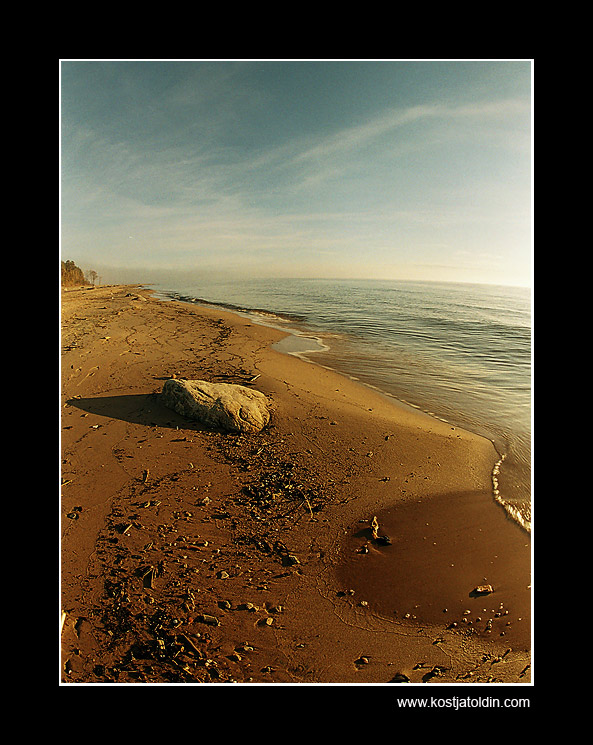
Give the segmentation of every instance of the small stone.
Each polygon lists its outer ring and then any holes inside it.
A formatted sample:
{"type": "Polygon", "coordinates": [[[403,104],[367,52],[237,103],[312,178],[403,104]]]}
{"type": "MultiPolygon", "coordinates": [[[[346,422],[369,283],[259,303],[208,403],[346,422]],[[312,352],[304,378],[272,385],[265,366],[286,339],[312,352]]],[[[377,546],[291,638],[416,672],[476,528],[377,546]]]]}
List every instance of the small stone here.
{"type": "Polygon", "coordinates": [[[401,673],[397,673],[389,682],[394,683],[409,683],[410,679],[405,674],[401,673]]]}
{"type": "Polygon", "coordinates": [[[206,614],[201,615],[196,619],[208,625],[219,626],[220,622],[218,618],[212,615],[206,614]]]}
{"type": "Polygon", "coordinates": [[[488,584],[483,584],[485,585],[479,585],[474,588],[473,593],[476,594],[481,595],[488,594],[493,592],[493,588],[492,585],[488,584]]]}

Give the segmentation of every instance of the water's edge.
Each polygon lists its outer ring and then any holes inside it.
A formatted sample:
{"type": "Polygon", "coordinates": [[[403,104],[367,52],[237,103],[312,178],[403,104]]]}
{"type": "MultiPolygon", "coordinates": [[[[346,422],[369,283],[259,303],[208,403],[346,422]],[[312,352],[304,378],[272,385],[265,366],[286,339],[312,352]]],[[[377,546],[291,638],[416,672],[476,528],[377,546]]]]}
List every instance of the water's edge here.
{"type": "MultiPolygon", "coordinates": [[[[255,323],[277,329],[287,334],[285,338],[273,344],[272,348],[282,353],[297,357],[313,364],[318,364],[347,377],[366,387],[370,388],[400,405],[440,421],[448,422],[448,420],[399,398],[375,385],[369,383],[336,367],[322,364],[308,356],[321,352],[330,352],[330,347],[312,331],[308,334],[304,319],[296,314],[279,314],[267,309],[249,308],[240,305],[229,303],[214,302],[172,291],[158,291],[154,294],[161,299],[178,301],[215,308],[247,317],[255,323]],[[286,326],[289,323],[302,325],[302,329],[297,329],[286,326]]],[[[490,440],[499,457],[492,470],[491,476],[493,500],[507,513],[508,517],[530,534],[531,524],[516,506],[504,500],[500,490],[500,472],[507,455],[494,440],[479,432],[473,431],[465,425],[461,428],[490,440]]]]}

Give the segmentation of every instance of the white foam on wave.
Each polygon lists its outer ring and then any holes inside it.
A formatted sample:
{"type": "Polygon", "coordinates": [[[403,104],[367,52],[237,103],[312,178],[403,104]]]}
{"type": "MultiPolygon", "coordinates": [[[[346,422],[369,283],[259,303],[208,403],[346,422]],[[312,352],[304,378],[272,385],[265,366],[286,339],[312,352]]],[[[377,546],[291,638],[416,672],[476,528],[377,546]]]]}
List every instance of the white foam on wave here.
{"type": "Polygon", "coordinates": [[[272,348],[290,355],[305,359],[307,354],[329,351],[329,347],[324,343],[320,337],[311,335],[305,335],[298,332],[292,331],[290,335],[272,345],[272,348]]]}
{"type": "Polygon", "coordinates": [[[510,517],[528,532],[531,532],[531,521],[523,514],[519,508],[505,501],[502,497],[500,491],[498,478],[501,466],[507,456],[504,453],[494,466],[492,473],[492,483],[494,499],[502,506],[510,517]]]}

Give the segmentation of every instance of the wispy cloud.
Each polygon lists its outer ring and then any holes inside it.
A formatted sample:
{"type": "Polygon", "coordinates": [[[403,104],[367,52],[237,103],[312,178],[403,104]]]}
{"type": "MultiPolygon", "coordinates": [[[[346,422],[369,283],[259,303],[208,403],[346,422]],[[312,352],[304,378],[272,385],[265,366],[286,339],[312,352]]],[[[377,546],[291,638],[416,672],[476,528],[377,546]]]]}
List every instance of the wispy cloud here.
{"type": "Polygon", "coordinates": [[[98,188],[146,204],[188,206],[204,203],[228,204],[230,194],[240,199],[241,194],[290,193],[318,188],[328,181],[334,181],[352,171],[357,175],[367,173],[377,167],[377,160],[365,158],[368,149],[379,143],[383,149],[383,158],[396,159],[455,138],[455,130],[447,125],[454,121],[469,120],[486,124],[490,121],[525,113],[525,105],[522,101],[506,100],[478,105],[445,106],[429,105],[389,110],[356,126],[346,127],[327,136],[294,140],[281,146],[245,153],[229,151],[223,147],[200,154],[185,145],[172,146],[164,150],[147,151],[128,142],[107,140],[89,129],[72,132],[64,162],[65,182],[74,177],[79,189],[82,175],[94,194],[98,188]],[[425,131],[420,138],[416,130],[401,134],[403,129],[417,123],[439,124],[438,128],[425,131]]]}
{"type": "Polygon", "coordinates": [[[267,92],[247,83],[241,64],[223,67],[197,68],[153,96],[142,98],[142,109],[128,116],[126,106],[146,91],[134,68],[119,85],[131,94],[120,105],[121,119],[66,118],[63,123],[62,180],[63,246],[100,250],[105,258],[130,263],[146,261],[165,263],[192,259],[261,262],[315,254],[340,255],[349,260],[362,250],[389,259],[437,244],[457,249],[464,228],[464,245],[482,241],[487,251],[503,240],[503,227],[511,220],[524,221],[523,185],[513,182],[516,155],[528,157],[530,101],[511,97],[481,101],[443,99],[359,113],[355,124],[310,127],[301,134],[288,128],[289,136],[242,138],[242,113],[255,113],[259,104],[271,110],[267,92]],[[142,110],[151,121],[143,127],[142,110]]]}
{"type": "Polygon", "coordinates": [[[288,145],[261,153],[237,165],[237,170],[254,173],[264,169],[268,176],[292,174],[283,185],[288,191],[295,192],[321,187],[325,183],[335,181],[351,172],[358,177],[390,162],[396,165],[399,159],[424,153],[436,146],[441,149],[470,137],[475,146],[484,145],[501,146],[507,149],[529,148],[529,140],[522,131],[520,135],[510,137],[508,132],[501,133],[501,124],[510,124],[518,117],[523,119],[529,115],[529,108],[524,101],[512,99],[477,104],[453,106],[436,104],[389,110],[355,126],[350,126],[328,135],[310,139],[296,140],[288,145]],[[467,125],[470,129],[459,130],[460,123],[467,125]],[[378,156],[375,147],[382,149],[378,156]],[[417,129],[419,124],[424,125],[422,130],[417,129]]]}

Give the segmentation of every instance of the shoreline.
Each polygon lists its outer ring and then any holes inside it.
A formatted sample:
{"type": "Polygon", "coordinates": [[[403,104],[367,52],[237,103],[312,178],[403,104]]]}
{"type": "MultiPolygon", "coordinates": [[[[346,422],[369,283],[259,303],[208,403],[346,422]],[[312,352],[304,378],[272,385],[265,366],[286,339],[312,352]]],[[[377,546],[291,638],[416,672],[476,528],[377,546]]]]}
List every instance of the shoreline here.
{"type": "MultiPolygon", "coordinates": [[[[433,412],[431,406],[413,404],[376,384],[350,373],[334,363],[326,356],[331,351],[321,336],[317,336],[300,315],[260,308],[253,308],[230,303],[212,301],[171,290],[154,291],[162,299],[169,301],[174,300],[208,308],[217,308],[223,312],[231,312],[250,319],[254,322],[280,331],[284,334],[284,338],[272,345],[273,349],[325,368],[379,393],[397,406],[407,407],[413,411],[473,433],[490,441],[498,454],[498,459],[492,469],[492,499],[524,530],[530,535],[531,529],[530,507],[527,517],[523,506],[518,506],[515,501],[504,496],[501,491],[501,482],[509,486],[508,474],[501,472],[501,466],[507,461],[508,451],[504,446],[505,442],[491,432],[461,421],[455,421],[445,416],[440,416],[433,412]],[[313,346],[308,347],[304,340],[309,340],[313,346]],[[320,361],[318,357],[324,358],[326,354],[325,361],[320,361]],[[293,324],[290,328],[282,325],[293,324]]],[[[510,486],[512,494],[516,486],[511,479],[510,486]]],[[[328,331],[330,337],[335,335],[328,331]]]]}
{"type": "Polygon", "coordinates": [[[237,312],[181,300],[161,300],[139,285],[63,291],[62,296],[62,601],[62,677],[64,682],[116,684],[136,682],[340,684],[387,683],[398,673],[414,683],[530,683],[528,592],[524,585],[529,566],[529,537],[495,516],[502,509],[487,494],[498,455],[490,441],[390,401],[384,394],[314,362],[271,348],[290,332],[258,324],[237,312]],[[244,383],[250,381],[272,401],[272,426],[256,436],[232,436],[206,430],[163,408],[157,398],[165,378],[174,376],[244,383]],[[375,514],[390,529],[391,546],[359,554],[361,535],[375,514]],[[495,618],[489,630],[472,621],[468,593],[492,571],[494,591],[484,602],[483,625],[495,618]],[[439,534],[430,553],[421,543],[435,535],[417,536],[408,513],[439,520],[439,534]],[[478,541],[461,519],[461,503],[473,513],[473,525],[497,525],[478,541]],[[400,563],[404,556],[408,574],[385,574],[386,557],[400,563]],[[451,579],[451,550],[468,564],[451,579]],[[149,583],[139,574],[147,565],[162,572],[149,583]],[[434,610],[446,602],[447,618],[440,622],[434,610]],[[494,557],[506,554],[505,566],[497,566],[494,557]],[[521,566],[511,582],[509,566],[521,566]],[[363,598],[365,588],[373,586],[373,597],[363,598]],[[308,499],[294,500],[295,489],[308,499]],[[473,560],[480,576],[471,577],[473,560]],[[430,600],[431,608],[413,608],[430,600]]]}

